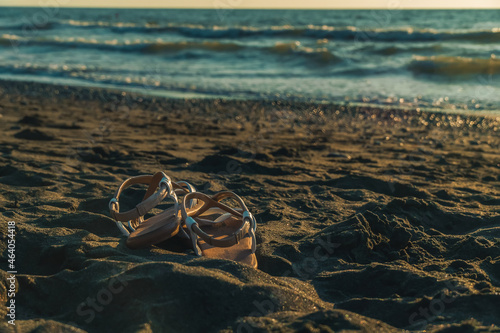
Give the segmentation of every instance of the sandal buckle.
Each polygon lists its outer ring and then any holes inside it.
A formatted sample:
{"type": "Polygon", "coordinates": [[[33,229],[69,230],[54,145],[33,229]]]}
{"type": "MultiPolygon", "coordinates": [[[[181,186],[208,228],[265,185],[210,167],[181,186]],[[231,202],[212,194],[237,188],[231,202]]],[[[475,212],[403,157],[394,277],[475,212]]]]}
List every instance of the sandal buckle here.
{"type": "Polygon", "coordinates": [[[160,188],[163,184],[168,191],[168,194],[171,196],[176,193],[173,191],[173,187],[172,184],[171,179],[167,177],[163,177],[159,184],[160,188]]]}
{"type": "Polygon", "coordinates": [[[115,204],[117,208],[118,206],[119,208],[118,204],[118,200],[116,198],[112,198],[109,203],[108,206],[110,210],[110,211],[115,212],[118,210],[116,209],[115,208],[115,204]]]}
{"type": "Polygon", "coordinates": [[[128,226],[130,230],[135,231],[135,229],[132,224],[132,222],[130,219],[128,222],[128,226]]]}
{"type": "Polygon", "coordinates": [[[248,220],[251,228],[255,231],[256,229],[256,221],[253,215],[248,211],[244,211],[242,214],[242,217],[243,221],[248,220]]]}
{"type": "Polygon", "coordinates": [[[198,223],[194,220],[195,219],[191,217],[187,217],[185,221],[186,226],[190,232],[191,230],[192,232],[192,226],[198,223]]]}

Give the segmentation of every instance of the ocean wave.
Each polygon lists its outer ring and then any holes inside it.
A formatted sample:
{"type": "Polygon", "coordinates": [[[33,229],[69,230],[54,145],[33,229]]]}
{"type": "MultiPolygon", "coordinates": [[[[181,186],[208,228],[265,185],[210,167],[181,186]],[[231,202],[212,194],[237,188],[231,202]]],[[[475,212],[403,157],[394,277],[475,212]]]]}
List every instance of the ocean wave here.
{"type": "Polygon", "coordinates": [[[419,30],[410,28],[396,29],[362,29],[354,27],[341,27],[309,25],[305,27],[281,26],[275,26],[267,28],[243,27],[204,27],[174,26],[162,29],[178,33],[187,37],[202,38],[237,38],[255,36],[286,37],[304,37],[318,39],[323,39],[342,40],[360,42],[380,41],[389,42],[422,42],[445,41],[469,41],[479,43],[494,43],[500,41],[500,29],[495,29],[476,31],[439,31],[431,29],[421,29],[419,30]]]}
{"type": "Polygon", "coordinates": [[[237,38],[266,36],[287,37],[305,37],[321,39],[350,40],[361,42],[370,41],[448,41],[459,40],[480,43],[493,43],[500,42],[500,28],[468,30],[444,30],[404,28],[363,28],[348,26],[315,25],[313,24],[301,26],[286,25],[261,27],[247,26],[220,26],[216,25],[208,26],[193,24],[180,24],[176,23],[162,24],[155,22],[138,23],[130,22],[62,20],[57,20],[38,25],[21,24],[13,26],[0,26],[0,30],[9,31],[22,31],[26,34],[36,30],[46,30],[66,27],[79,28],[99,28],[110,29],[116,33],[136,32],[141,33],[157,33],[168,32],[194,38],[237,38]]]}
{"type": "Polygon", "coordinates": [[[237,52],[242,50],[266,52],[281,55],[288,55],[306,58],[316,63],[325,64],[336,62],[341,60],[325,47],[316,48],[306,47],[302,46],[300,42],[284,43],[277,43],[273,46],[269,47],[261,46],[251,46],[240,43],[212,41],[212,40],[196,42],[197,41],[187,41],[171,42],[158,39],[149,41],[141,40],[129,41],[131,40],[119,41],[116,39],[103,41],[99,41],[95,39],[78,37],[62,38],[27,38],[16,35],[11,35],[5,34],[0,36],[0,46],[40,46],[71,47],[91,48],[101,50],[124,52],[136,52],[146,54],[169,53],[178,52],[188,50],[201,50],[213,52],[237,52]]]}
{"type": "Polygon", "coordinates": [[[92,66],[88,66],[83,64],[75,65],[51,64],[21,63],[16,64],[0,64],[0,72],[5,73],[31,74],[38,73],[54,75],[56,76],[61,75],[73,75],[87,73],[100,73],[104,71],[111,73],[114,71],[92,66]]]}
{"type": "Polygon", "coordinates": [[[157,40],[132,40],[118,41],[117,39],[101,41],[91,38],[76,37],[62,38],[58,37],[52,38],[29,38],[16,35],[6,34],[0,35],[0,46],[14,46],[25,45],[30,46],[34,45],[47,46],[76,47],[93,48],[101,50],[140,52],[145,53],[156,53],[182,51],[188,49],[195,49],[224,52],[229,51],[236,51],[245,47],[236,43],[224,43],[216,41],[208,41],[198,42],[188,41],[172,42],[157,40]]]}
{"type": "Polygon", "coordinates": [[[58,23],[72,26],[83,27],[113,27],[111,26],[118,27],[138,27],[139,25],[135,23],[127,22],[120,22],[98,21],[88,21],[68,20],[62,20],[64,21],[59,21],[58,23]]]}
{"type": "Polygon", "coordinates": [[[154,53],[166,51],[179,51],[189,49],[200,49],[212,51],[226,52],[227,51],[235,51],[240,50],[244,48],[244,46],[234,43],[226,43],[211,41],[197,42],[193,42],[183,41],[181,42],[166,42],[152,43],[147,45],[143,50],[148,53],[154,53]]]}
{"type": "Polygon", "coordinates": [[[372,44],[367,46],[367,47],[362,49],[363,51],[372,53],[380,55],[389,56],[398,54],[409,53],[429,52],[438,53],[442,53],[444,48],[443,44],[433,43],[432,44],[420,45],[413,45],[415,44],[407,45],[401,45],[403,44],[395,45],[391,45],[387,46],[385,45],[380,47],[372,44]]]}
{"type": "Polygon", "coordinates": [[[419,56],[415,56],[409,65],[409,69],[416,74],[427,74],[447,76],[465,76],[486,74],[491,75],[496,75],[500,74],[500,59],[492,58],[487,59],[481,58],[471,58],[447,56],[433,56],[429,57],[419,56]]]}
{"type": "Polygon", "coordinates": [[[267,49],[273,53],[284,55],[289,54],[294,55],[298,55],[312,58],[318,62],[327,64],[328,63],[337,62],[341,60],[325,47],[319,48],[303,47],[300,42],[296,41],[294,42],[286,43],[282,43],[278,42],[273,46],[267,49]]]}
{"type": "MultiPolygon", "coordinates": [[[[154,91],[159,91],[195,93],[208,95],[212,95],[221,92],[220,87],[214,87],[210,86],[206,87],[169,80],[164,77],[161,70],[132,70],[125,72],[121,70],[115,70],[101,67],[89,66],[82,64],[69,65],[53,64],[41,64],[26,63],[22,64],[0,64],[0,76],[12,77],[9,75],[15,75],[15,77],[24,77],[30,81],[36,81],[47,82],[47,77],[53,83],[76,85],[86,84],[99,85],[107,85],[118,89],[127,88],[148,90],[150,93],[154,91]]],[[[234,95],[235,91],[227,91],[223,96],[234,95]]]]}
{"type": "Polygon", "coordinates": [[[256,36],[298,37],[323,38],[342,40],[352,40],[361,42],[368,41],[434,41],[459,40],[472,41],[478,43],[494,43],[500,41],[500,28],[476,30],[446,30],[399,28],[389,28],[367,29],[350,26],[344,27],[339,27],[327,25],[317,25],[295,26],[289,25],[262,27],[246,26],[208,26],[189,24],[177,24],[173,23],[164,25],[153,22],[143,24],[127,22],[87,21],[65,20],[56,23],[75,27],[92,28],[108,28],[116,32],[136,32],[145,33],[168,32],[176,33],[187,37],[200,38],[238,38],[256,36]]]}
{"type": "Polygon", "coordinates": [[[138,69],[126,71],[82,64],[67,65],[55,64],[20,63],[18,64],[0,64],[0,75],[4,74],[9,75],[56,79],[71,80],[76,80],[82,82],[90,82],[106,84],[132,86],[143,88],[151,88],[155,89],[161,86],[160,78],[161,74],[161,70],[143,69],[138,69]]]}

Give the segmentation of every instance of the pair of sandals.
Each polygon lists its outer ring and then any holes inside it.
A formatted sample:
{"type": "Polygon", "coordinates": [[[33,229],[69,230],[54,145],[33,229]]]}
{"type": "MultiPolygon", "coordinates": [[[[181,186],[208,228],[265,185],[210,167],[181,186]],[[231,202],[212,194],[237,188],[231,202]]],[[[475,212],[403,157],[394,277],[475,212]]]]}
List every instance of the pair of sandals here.
{"type": "Polygon", "coordinates": [[[159,172],[153,175],[143,175],[130,178],[122,183],[109,203],[110,214],[115,220],[117,227],[127,239],[125,244],[130,248],[135,249],[148,247],[166,240],[176,235],[190,240],[191,245],[196,255],[213,258],[228,259],[240,262],[248,265],[257,268],[257,262],[255,254],[256,244],[255,232],[256,228],[256,221],[241,198],[233,192],[226,191],[217,193],[211,197],[199,192],[190,184],[184,181],[174,182],[163,172],[159,172]],[[149,185],[142,202],[129,211],[120,212],[119,197],[126,188],[140,184],[149,185]],[[167,198],[173,199],[174,205],[158,214],[145,219],[143,218],[167,198]],[[227,199],[232,199],[240,207],[234,208],[221,202],[227,199]],[[181,200],[177,199],[182,196],[181,200]]]}

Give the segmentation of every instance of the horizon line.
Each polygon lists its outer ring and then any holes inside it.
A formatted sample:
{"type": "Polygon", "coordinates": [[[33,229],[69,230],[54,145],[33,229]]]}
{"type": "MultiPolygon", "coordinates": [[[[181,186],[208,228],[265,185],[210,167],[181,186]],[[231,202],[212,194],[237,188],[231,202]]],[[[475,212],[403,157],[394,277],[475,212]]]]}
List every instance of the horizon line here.
{"type": "MultiPolygon", "coordinates": [[[[186,7],[109,7],[101,6],[103,7],[59,6],[57,8],[72,9],[143,9],[171,9],[194,10],[200,9],[203,10],[385,10],[389,11],[410,10],[500,10],[500,7],[483,7],[479,8],[475,7],[445,8],[425,8],[419,7],[391,8],[376,7],[356,8],[334,8],[324,7],[302,8],[269,8],[249,7],[227,8],[205,7],[188,8],[186,7]]],[[[4,5],[0,4],[0,8],[46,8],[46,6],[30,6],[24,5],[16,6],[4,5]]]]}

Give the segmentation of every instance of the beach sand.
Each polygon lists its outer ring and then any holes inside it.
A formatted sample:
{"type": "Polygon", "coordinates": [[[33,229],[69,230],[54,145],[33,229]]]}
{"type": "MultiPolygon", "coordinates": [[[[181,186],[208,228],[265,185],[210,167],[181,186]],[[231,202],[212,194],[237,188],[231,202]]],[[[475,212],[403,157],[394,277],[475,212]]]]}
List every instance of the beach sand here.
{"type": "MultiPolygon", "coordinates": [[[[8,82],[0,83],[0,207],[2,268],[7,266],[7,221],[16,222],[16,258],[17,282],[15,327],[2,321],[1,332],[340,332],[399,332],[403,330],[438,332],[500,332],[500,119],[372,108],[280,102],[163,99],[103,90],[8,82]],[[118,185],[127,177],[164,170],[174,180],[187,180],[209,195],[225,189],[241,194],[258,221],[257,242],[258,270],[230,261],[198,258],[176,237],[148,250],[129,250],[108,212],[108,203],[118,185]]],[[[0,302],[7,304],[7,269],[1,271],[0,302]]],[[[140,198],[138,192],[124,196],[122,208],[140,198]]],[[[6,318],[6,306],[0,307],[0,316],[6,318]]]]}

